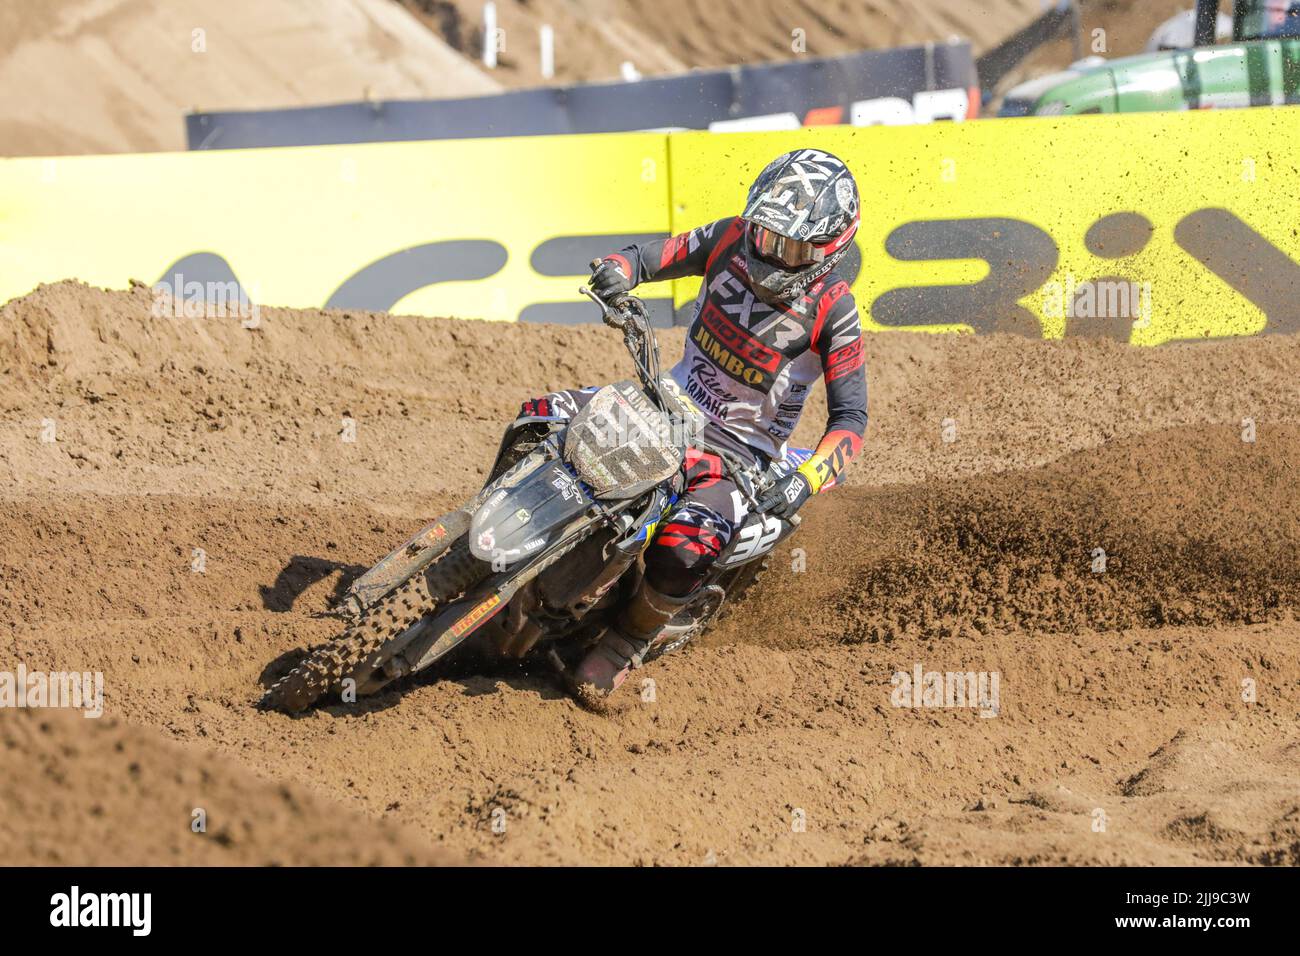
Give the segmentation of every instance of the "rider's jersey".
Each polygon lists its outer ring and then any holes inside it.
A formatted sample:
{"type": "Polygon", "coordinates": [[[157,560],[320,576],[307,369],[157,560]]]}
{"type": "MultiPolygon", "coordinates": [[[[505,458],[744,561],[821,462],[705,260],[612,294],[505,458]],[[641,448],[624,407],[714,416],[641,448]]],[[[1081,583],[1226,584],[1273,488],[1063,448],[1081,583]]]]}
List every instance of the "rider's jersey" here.
{"type": "Polygon", "coordinates": [[[814,284],[792,303],[773,305],[760,300],[748,284],[744,250],[744,222],[733,216],[669,238],[631,246],[604,258],[616,260],[633,284],[699,274],[704,277],[695,305],[683,359],[671,370],[673,378],[710,420],[752,448],[775,460],[782,458],[811,388],[820,376],[826,380],[829,422],[813,458],[799,469],[810,478],[815,492],[835,477],[859,450],[867,422],[867,389],[859,314],[847,283],[833,271],[814,284]]]}

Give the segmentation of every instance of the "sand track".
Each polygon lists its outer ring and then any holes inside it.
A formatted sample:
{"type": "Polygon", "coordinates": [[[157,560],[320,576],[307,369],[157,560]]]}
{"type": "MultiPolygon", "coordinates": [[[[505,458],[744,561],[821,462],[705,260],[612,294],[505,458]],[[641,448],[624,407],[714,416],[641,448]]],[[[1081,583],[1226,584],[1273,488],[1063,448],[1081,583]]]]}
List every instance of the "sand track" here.
{"type": "MultiPolygon", "coordinates": [[[[316,616],[342,581],[481,482],[501,424],[522,397],[553,387],[622,377],[626,364],[607,330],[518,326],[267,309],[257,331],[230,320],[151,319],[147,292],[108,293],[65,282],[0,309],[0,519],[0,669],[103,671],[106,717],[0,710],[0,850],[10,862],[291,862],[902,863],[1300,863],[1300,711],[1296,467],[1300,436],[1300,341],[1284,337],[1142,351],[1109,344],[887,335],[871,339],[872,423],[867,455],[849,485],[815,502],[763,590],[696,648],[648,668],[654,702],[627,693],[607,718],[580,711],[537,673],[454,669],[352,708],[326,707],[298,720],[254,709],[263,682],[333,626],[316,616]],[[1000,712],[890,706],[891,675],[923,670],[999,672],[1000,712]],[[194,806],[209,808],[209,834],[190,833],[194,806]],[[357,421],[357,442],[339,440],[344,415],[357,421]],[[1258,422],[1254,443],[1240,440],[1243,417],[1258,422]],[[1106,572],[1093,573],[1094,548],[1106,549],[1106,572]],[[942,419],[956,421],[956,441],[942,441],[942,419]],[[51,421],[58,441],[39,441],[51,421]]],[[[799,437],[815,438],[818,404],[799,437]]]]}

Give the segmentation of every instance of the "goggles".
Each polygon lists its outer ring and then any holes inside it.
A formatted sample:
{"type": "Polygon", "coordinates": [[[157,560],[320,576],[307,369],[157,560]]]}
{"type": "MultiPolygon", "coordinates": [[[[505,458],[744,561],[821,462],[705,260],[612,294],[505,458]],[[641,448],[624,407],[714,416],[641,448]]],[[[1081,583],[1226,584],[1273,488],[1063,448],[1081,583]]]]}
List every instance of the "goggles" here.
{"type": "Polygon", "coordinates": [[[750,221],[749,226],[750,237],[755,249],[762,257],[774,260],[790,268],[797,268],[823,261],[825,254],[824,247],[811,242],[789,238],[750,221]]]}

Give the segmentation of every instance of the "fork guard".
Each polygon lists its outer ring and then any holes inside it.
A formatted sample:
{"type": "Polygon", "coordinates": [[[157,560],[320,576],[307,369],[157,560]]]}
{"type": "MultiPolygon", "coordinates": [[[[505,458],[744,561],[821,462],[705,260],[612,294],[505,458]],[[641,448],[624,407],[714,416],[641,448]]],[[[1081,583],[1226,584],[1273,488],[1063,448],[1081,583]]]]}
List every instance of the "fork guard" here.
{"type": "Polygon", "coordinates": [[[468,532],[471,521],[471,512],[463,508],[448,513],[426,526],[403,545],[391,552],[351,584],[340,601],[333,607],[332,611],[350,622],[358,620],[364,611],[387,595],[396,587],[439,557],[460,537],[468,532]]]}

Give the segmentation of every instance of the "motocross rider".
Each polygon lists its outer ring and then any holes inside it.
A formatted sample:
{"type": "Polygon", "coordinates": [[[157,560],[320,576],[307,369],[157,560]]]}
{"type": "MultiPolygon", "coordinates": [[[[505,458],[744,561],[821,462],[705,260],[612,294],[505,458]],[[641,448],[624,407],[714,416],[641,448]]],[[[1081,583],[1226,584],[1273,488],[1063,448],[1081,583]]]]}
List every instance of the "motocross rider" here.
{"type": "MultiPolygon", "coordinates": [[[[825,378],[829,419],[814,454],[796,469],[787,471],[758,503],[764,513],[791,517],[812,495],[832,484],[860,449],[867,421],[867,390],[859,315],[847,283],[835,270],[849,249],[859,223],[859,194],[852,174],[841,160],[827,152],[805,148],[783,154],[767,166],[750,187],[744,214],[700,226],[686,233],[625,248],[602,259],[589,280],[595,292],[605,300],[630,291],[641,283],[695,275],[704,276],[682,359],[671,371],[672,377],[707,417],[706,441],[762,468],[785,457],[787,440],[818,377],[825,378]]],[[[663,626],[696,596],[697,589],[747,514],[748,506],[714,453],[691,447],[686,455],[686,488],[644,554],[645,574],[637,591],[573,674],[581,698],[596,702],[613,693],[640,662],[663,626]]],[[[595,388],[552,393],[523,404],[518,422],[570,418],[589,400],[595,388]]]]}

